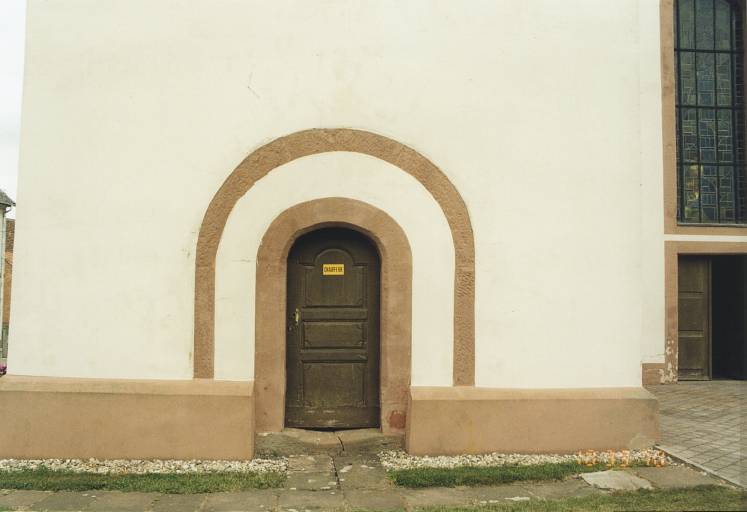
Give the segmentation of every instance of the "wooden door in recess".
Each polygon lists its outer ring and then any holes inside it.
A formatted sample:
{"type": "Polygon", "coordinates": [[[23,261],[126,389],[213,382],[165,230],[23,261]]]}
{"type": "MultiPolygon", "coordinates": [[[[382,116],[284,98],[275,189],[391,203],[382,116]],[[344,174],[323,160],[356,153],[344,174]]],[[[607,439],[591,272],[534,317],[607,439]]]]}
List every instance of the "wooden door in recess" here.
{"type": "Polygon", "coordinates": [[[377,249],[369,239],[356,231],[338,228],[327,228],[308,233],[297,240],[288,255],[286,367],[286,426],[300,428],[367,428],[379,426],[379,316],[380,263],[377,249]]]}
{"type": "Polygon", "coordinates": [[[706,256],[680,256],[678,271],[678,379],[683,380],[707,380],[711,378],[711,259],[706,256]]]}

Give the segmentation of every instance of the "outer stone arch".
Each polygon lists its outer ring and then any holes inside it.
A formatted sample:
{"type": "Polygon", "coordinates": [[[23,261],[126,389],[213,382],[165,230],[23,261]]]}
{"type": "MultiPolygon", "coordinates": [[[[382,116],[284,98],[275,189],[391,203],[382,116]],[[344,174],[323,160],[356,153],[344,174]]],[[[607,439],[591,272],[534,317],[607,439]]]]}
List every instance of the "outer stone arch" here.
{"type": "Polygon", "coordinates": [[[381,263],[380,340],[381,348],[380,381],[381,427],[384,432],[398,431],[404,429],[411,372],[412,278],[412,256],[408,240],[403,230],[389,215],[365,202],[346,198],[324,198],[298,204],[284,211],[272,223],[263,237],[257,255],[257,275],[255,301],[255,419],[257,432],[282,430],[284,425],[286,374],[286,286],[288,253],[296,239],[303,234],[324,227],[346,227],[363,233],[374,242],[379,252],[381,263]]]}
{"type": "Polygon", "coordinates": [[[455,249],[453,385],[474,385],[475,365],[475,325],[475,258],[474,237],[467,206],[458,191],[442,171],[426,158],[414,150],[392,139],[366,131],[342,128],[338,129],[314,129],[298,132],[276,139],[254,151],[232,172],[212,199],[204,217],[198,237],[196,256],[194,350],[194,378],[213,378],[214,372],[215,270],[216,256],[221,237],[229,215],[238,200],[260,179],[279,166],[301,157],[327,152],[340,151],[363,153],[383,160],[410,174],[426,188],[442,209],[450,228],[455,249]]]}

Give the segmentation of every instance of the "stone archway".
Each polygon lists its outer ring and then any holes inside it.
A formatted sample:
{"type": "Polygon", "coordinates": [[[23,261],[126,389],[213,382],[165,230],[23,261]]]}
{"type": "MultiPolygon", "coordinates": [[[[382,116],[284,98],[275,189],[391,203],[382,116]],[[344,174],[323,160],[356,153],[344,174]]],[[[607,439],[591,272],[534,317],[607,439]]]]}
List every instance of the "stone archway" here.
{"type": "Polygon", "coordinates": [[[386,213],[364,202],[345,198],[325,198],[298,204],[285,211],[274,220],[263,237],[257,256],[257,268],[255,326],[255,418],[257,431],[278,431],[283,429],[286,376],[285,356],[286,340],[286,273],[288,251],[299,236],[322,227],[345,227],[362,232],[376,244],[381,260],[381,316],[380,327],[381,349],[380,385],[382,432],[398,431],[404,429],[411,370],[411,338],[412,258],[409,243],[402,228],[386,213]]]}
{"type": "Polygon", "coordinates": [[[295,133],[276,139],[253,152],[232,172],[212,199],[203,219],[197,242],[195,284],[194,369],[194,378],[213,378],[214,370],[215,272],[216,256],[221,237],[230,213],[237,202],[257,181],[279,166],[302,157],[326,152],[341,151],[363,153],[388,162],[414,177],[426,188],[440,206],[450,227],[455,251],[453,385],[474,385],[475,371],[475,259],[474,236],[466,204],[454,186],[442,171],[426,158],[414,150],[392,139],[366,131],[349,129],[313,129],[295,133]]]}

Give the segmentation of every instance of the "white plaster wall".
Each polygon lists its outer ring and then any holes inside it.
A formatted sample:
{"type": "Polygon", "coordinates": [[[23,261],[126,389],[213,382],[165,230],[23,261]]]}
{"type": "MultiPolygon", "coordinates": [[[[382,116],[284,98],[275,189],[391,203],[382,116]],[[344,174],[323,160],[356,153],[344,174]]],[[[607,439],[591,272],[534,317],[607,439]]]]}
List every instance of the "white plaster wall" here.
{"type": "Polygon", "coordinates": [[[413,258],[412,383],[416,385],[452,386],[453,336],[454,247],[448,224],[436,201],[413,177],[388,163],[363,154],[335,152],[306,157],[283,165],[258,182],[239,202],[231,214],[221,241],[216,262],[216,330],[215,377],[227,380],[249,380],[253,378],[256,265],[257,253],[262,237],[273,220],[288,207],[302,202],[325,197],[347,197],[364,201],[388,213],[403,228],[410,244],[413,258]]]}
{"type": "MultiPolygon", "coordinates": [[[[475,232],[477,265],[477,383],[482,386],[561,387],[639,385],[643,333],[649,331],[640,309],[644,292],[641,173],[642,129],[657,101],[642,102],[640,92],[654,70],[640,62],[655,58],[639,45],[640,11],[652,16],[659,2],[635,0],[473,0],[468,3],[444,0],[326,1],[150,0],[51,2],[29,1],[28,34],[9,368],[14,374],[178,379],[191,377],[195,245],[200,222],[210,199],[233,168],[262,143],[298,130],[316,127],[355,127],[385,134],[422,152],[447,174],[467,202],[475,232]]],[[[247,346],[219,347],[219,370],[224,378],[246,378],[252,369],[247,346]],[[240,368],[227,362],[232,352],[247,364],[240,368]]],[[[417,382],[443,382],[450,335],[440,335],[431,374],[417,373],[417,382]]],[[[378,191],[365,191],[357,181],[338,192],[387,205],[378,191]]],[[[247,247],[256,242],[260,225],[246,224],[247,247]]],[[[411,217],[427,213],[426,199],[412,204],[411,217]]],[[[444,236],[435,234],[426,244],[440,245],[444,236]]]]}
{"type": "Polygon", "coordinates": [[[664,362],[665,328],[665,292],[663,186],[662,82],[661,77],[661,26],[659,1],[639,0],[640,108],[640,157],[642,214],[641,219],[641,278],[642,282],[641,321],[641,363],[664,362]]]}

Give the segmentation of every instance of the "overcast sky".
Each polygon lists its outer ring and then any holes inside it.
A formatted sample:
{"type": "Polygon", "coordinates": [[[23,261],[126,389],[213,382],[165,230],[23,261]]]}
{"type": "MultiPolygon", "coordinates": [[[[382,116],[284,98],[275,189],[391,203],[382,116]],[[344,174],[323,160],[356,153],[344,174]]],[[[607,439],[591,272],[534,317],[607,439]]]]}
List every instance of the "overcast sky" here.
{"type": "Polygon", "coordinates": [[[26,0],[0,0],[0,186],[12,199],[16,200],[17,183],[18,149],[23,69],[24,30],[25,24],[25,8],[26,0]]]}

